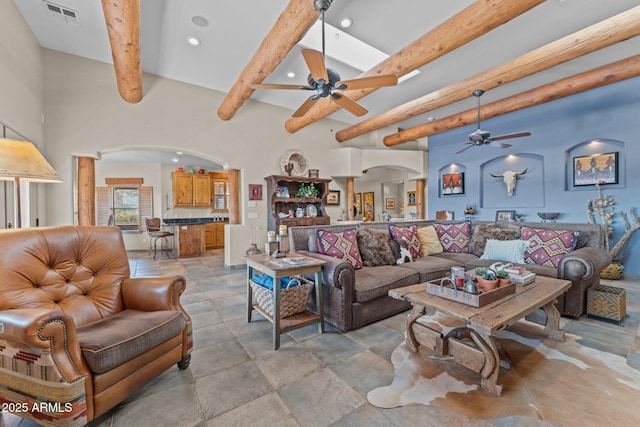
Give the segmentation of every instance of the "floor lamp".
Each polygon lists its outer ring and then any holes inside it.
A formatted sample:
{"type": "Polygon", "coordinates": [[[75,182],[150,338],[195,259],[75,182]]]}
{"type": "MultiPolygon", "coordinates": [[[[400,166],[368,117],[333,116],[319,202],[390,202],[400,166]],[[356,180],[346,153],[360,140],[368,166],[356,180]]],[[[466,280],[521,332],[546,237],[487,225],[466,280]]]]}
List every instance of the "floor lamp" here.
{"type": "Polygon", "coordinates": [[[31,142],[14,140],[5,138],[0,138],[0,180],[9,180],[15,182],[16,192],[16,199],[15,203],[17,208],[16,228],[21,228],[21,208],[20,181],[37,182],[61,182],[61,180],[55,171],[45,158],[31,142]]]}

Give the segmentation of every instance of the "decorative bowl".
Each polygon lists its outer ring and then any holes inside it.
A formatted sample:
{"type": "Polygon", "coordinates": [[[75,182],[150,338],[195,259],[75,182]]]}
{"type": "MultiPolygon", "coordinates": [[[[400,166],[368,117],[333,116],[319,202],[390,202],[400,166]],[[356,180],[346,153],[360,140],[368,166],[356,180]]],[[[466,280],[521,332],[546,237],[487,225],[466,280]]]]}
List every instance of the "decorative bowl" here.
{"type": "Polygon", "coordinates": [[[555,212],[538,212],[537,214],[541,219],[546,220],[552,220],[557,218],[560,214],[561,213],[555,212]]]}

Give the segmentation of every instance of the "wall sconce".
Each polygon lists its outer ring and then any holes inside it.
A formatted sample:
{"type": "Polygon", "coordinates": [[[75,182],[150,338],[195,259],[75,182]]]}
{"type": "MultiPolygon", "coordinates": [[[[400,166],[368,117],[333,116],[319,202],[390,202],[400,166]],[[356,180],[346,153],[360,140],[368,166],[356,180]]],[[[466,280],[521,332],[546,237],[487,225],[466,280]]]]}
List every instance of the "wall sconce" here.
{"type": "Polygon", "coordinates": [[[15,182],[16,194],[16,199],[15,203],[17,210],[16,227],[21,229],[21,208],[20,181],[37,182],[62,182],[56,172],[44,157],[32,143],[27,141],[21,141],[4,138],[0,138],[0,180],[7,180],[15,182]]]}

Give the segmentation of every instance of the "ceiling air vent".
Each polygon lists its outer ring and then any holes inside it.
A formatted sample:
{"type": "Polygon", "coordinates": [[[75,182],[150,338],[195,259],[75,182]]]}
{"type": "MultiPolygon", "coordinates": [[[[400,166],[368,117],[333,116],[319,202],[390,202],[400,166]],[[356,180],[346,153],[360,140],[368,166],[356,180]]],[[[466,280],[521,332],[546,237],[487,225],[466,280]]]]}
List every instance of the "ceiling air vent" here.
{"type": "Polygon", "coordinates": [[[53,17],[57,18],[70,23],[79,24],[79,19],[77,11],[47,1],[43,1],[45,7],[47,11],[47,15],[53,17]]]}

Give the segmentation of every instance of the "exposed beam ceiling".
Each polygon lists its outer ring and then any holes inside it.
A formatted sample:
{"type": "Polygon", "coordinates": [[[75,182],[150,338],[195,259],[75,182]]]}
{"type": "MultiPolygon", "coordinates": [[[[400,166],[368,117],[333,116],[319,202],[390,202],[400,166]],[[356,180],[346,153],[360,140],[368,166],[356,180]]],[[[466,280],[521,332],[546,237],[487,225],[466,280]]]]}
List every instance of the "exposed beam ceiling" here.
{"type": "Polygon", "coordinates": [[[456,102],[466,98],[476,89],[488,90],[525,77],[611,45],[640,35],[640,6],[639,6],[541,47],[504,64],[411,101],[382,114],[337,132],[336,137],[337,141],[344,141],[402,121],[414,116],[428,112],[436,108],[456,102]]]}
{"type": "MultiPolygon", "coordinates": [[[[481,0],[474,3],[399,51],[383,62],[362,76],[372,76],[392,73],[400,77],[424,65],[441,57],[459,47],[473,40],[544,2],[546,0],[523,0],[515,2],[510,0],[481,0]]],[[[326,100],[321,100],[304,117],[288,119],[284,127],[292,133],[337,111],[339,107],[326,100]]],[[[371,93],[375,89],[363,89],[356,91],[344,91],[351,99],[358,100],[371,93]]]]}
{"type": "MultiPolygon", "coordinates": [[[[481,107],[480,113],[481,119],[487,119],[544,103],[601,86],[640,76],[640,55],[636,55],[627,59],[620,61],[539,87],[523,93],[509,97],[481,107]]],[[[478,112],[475,108],[461,113],[413,127],[385,137],[383,142],[387,146],[392,146],[467,125],[477,123],[478,112]]]]}
{"type": "Polygon", "coordinates": [[[260,83],[274,71],[291,50],[302,38],[316,21],[320,13],[316,11],[311,0],[291,0],[289,4],[265,38],[249,63],[242,72],[218,109],[217,115],[224,120],[229,120],[252,94],[254,90],[248,86],[252,83],[260,83]]]}
{"type": "Polygon", "coordinates": [[[142,69],[140,59],[140,0],[102,0],[102,4],[111,48],[119,93],[124,100],[130,103],[138,103],[142,98],[142,69]]]}
{"type": "MultiPolygon", "coordinates": [[[[71,19],[63,13],[52,13],[42,0],[13,0],[43,48],[113,64],[117,76],[113,84],[128,102],[138,102],[142,94],[141,72],[152,74],[229,94],[219,107],[221,117],[230,118],[250,95],[253,101],[284,107],[281,117],[288,130],[294,131],[326,116],[346,126],[358,125],[359,118],[319,101],[311,111],[311,116],[289,121],[290,116],[308,95],[300,91],[246,89],[251,82],[305,84],[308,71],[301,54],[302,43],[294,44],[318,15],[311,0],[244,0],[240,2],[212,2],[208,0],[113,0],[55,0],[54,4],[78,14],[71,19]],[[265,52],[264,63],[251,68],[252,56],[271,46],[272,54],[265,52]],[[190,37],[200,39],[198,47],[186,43],[190,37]],[[277,30],[283,39],[272,39],[270,33],[277,30]],[[287,77],[288,72],[294,72],[296,77],[287,77]],[[301,13],[288,15],[293,9],[301,13]]],[[[347,48],[346,39],[354,38],[390,57],[376,66],[367,65],[367,76],[392,72],[398,76],[418,68],[419,74],[394,86],[375,91],[349,91],[348,96],[358,99],[369,112],[365,120],[382,116],[427,94],[432,94],[508,63],[533,51],[638,6],[638,0],[518,0],[459,0],[452,2],[433,0],[398,0],[391,4],[366,0],[335,0],[325,15],[329,30],[327,34],[327,66],[338,71],[342,80],[352,80],[363,75],[362,66],[350,63],[349,49],[340,61],[331,55],[347,48]],[[340,20],[352,17],[353,26],[340,29],[340,20]]],[[[630,38],[507,83],[502,83],[483,95],[483,103],[489,104],[640,54],[638,39],[630,38]]],[[[410,129],[468,110],[476,103],[471,94],[474,87],[456,101],[442,102],[440,107],[407,115],[393,126],[410,129]]],[[[342,144],[359,147],[377,138],[354,138],[342,144]]],[[[360,56],[365,49],[355,48],[360,56]]],[[[144,91],[154,91],[153,84],[144,91]]]]}

